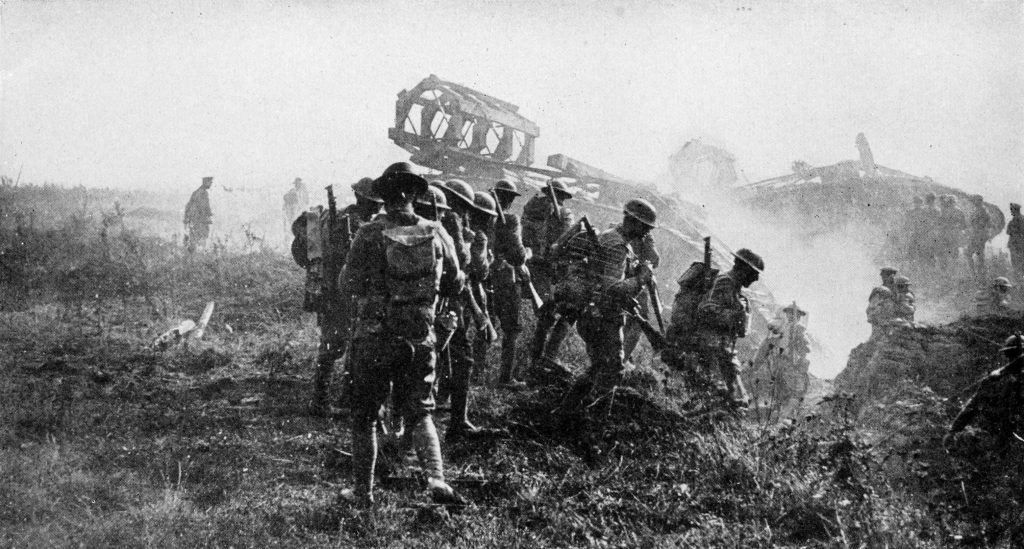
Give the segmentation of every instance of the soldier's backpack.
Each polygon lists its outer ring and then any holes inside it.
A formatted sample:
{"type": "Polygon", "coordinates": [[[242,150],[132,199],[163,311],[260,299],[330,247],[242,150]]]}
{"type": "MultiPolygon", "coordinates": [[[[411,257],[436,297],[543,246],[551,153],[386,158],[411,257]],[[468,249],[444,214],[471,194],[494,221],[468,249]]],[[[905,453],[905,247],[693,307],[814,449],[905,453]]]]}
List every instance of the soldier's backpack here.
{"type": "Polygon", "coordinates": [[[391,324],[390,329],[410,338],[426,337],[433,322],[434,304],[440,284],[443,267],[434,244],[437,236],[438,225],[422,220],[415,225],[387,227],[382,233],[386,241],[385,254],[387,265],[384,282],[389,306],[413,305],[400,313],[389,318],[391,324]]]}
{"type": "Polygon", "coordinates": [[[666,331],[666,338],[671,342],[686,341],[694,331],[697,325],[697,309],[710,293],[719,270],[710,267],[703,262],[695,262],[678,278],[679,290],[674,299],[670,323],[666,331]]]}

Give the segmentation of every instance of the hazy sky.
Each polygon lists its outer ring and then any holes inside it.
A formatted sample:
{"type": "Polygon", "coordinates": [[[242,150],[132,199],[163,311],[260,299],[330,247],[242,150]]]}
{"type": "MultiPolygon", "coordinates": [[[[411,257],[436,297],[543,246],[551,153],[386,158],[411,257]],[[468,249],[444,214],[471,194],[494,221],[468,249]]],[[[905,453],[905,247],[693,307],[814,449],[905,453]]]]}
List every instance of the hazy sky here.
{"type": "Polygon", "coordinates": [[[511,101],[541,127],[537,159],[561,152],[631,178],[653,178],[666,170],[666,158],[688,139],[699,137],[732,150],[750,181],[785,174],[796,158],[820,165],[856,157],[855,134],[866,132],[878,163],[1003,198],[1022,194],[1024,107],[1024,11],[1020,0],[1008,2],[591,2],[22,2],[2,3],[2,132],[0,170],[13,177],[24,166],[23,180],[118,186],[194,187],[203,175],[215,175],[222,184],[287,185],[296,175],[322,183],[352,181],[408,156],[386,138],[393,120],[395,94],[432,73],[511,101]]]}

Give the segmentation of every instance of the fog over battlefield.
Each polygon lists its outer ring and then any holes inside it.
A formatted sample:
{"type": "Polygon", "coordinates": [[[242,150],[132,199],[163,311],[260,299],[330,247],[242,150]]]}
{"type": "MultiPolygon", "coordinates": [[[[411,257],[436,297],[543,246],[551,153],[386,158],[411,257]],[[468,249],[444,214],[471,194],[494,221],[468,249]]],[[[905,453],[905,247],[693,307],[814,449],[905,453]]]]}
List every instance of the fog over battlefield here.
{"type": "MultiPolygon", "coordinates": [[[[319,187],[331,183],[346,185],[409,156],[387,139],[397,93],[433,73],[511,102],[541,127],[536,159],[560,152],[624,177],[670,185],[667,157],[692,138],[725,148],[736,156],[743,182],[788,174],[795,159],[819,166],[856,158],[855,135],[865,132],[879,164],[984,195],[1007,212],[1007,202],[1024,200],[1024,1],[977,2],[723,2],[595,2],[364,2],[0,1],[0,173],[36,183],[151,189],[186,196],[209,174],[223,187],[278,187],[277,198],[297,175],[319,187]]],[[[711,215],[720,234],[737,248],[748,245],[771,253],[767,282],[783,303],[797,298],[817,312],[814,322],[836,353],[830,364],[815,363],[811,371],[834,375],[850,347],[865,338],[864,299],[876,276],[873,264],[843,242],[798,250],[783,234],[774,234],[738,212],[718,212],[711,215]]],[[[219,195],[214,187],[214,208],[230,208],[231,195],[219,195]]]]}

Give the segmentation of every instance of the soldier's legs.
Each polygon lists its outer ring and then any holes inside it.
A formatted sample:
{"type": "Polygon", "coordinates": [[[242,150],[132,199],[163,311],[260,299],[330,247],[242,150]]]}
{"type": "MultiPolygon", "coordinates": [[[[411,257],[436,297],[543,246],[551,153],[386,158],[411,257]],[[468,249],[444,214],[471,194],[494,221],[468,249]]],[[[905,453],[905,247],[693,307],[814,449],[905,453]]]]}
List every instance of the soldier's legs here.
{"type": "Polygon", "coordinates": [[[534,334],[531,345],[531,360],[535,362],[542,358],[548,338],[549,333],[557,320],[554,301],[548,300],[544,304],[537,312],[537,320],[534,334]]]}
{"type": "Polygon", "coordinates": [[[576,318],[574,315],[562,313],[559,317],[551,331],[549,339],[543,351],[543,355],[553,360],[557,360],[563,343],[569,333],[569,331],[576,322],[576,318]]]}
{"type": "Polygon", "coordinates": [[[631,318],[627,318],[623,331],[623,346],[625,361],[631,361],[633,352],[638,344],[642,333],[635,320],[631,318]]]}
{"type": "Polygon", "coordinates": [[[313,413],[322,413],[327,410],[330,384],[335,362],[343,356],[348,340],[351,320],[349,316],[347,307],[343,302],[330,303],[325,312],[316,314],[320,328],[320,341],[318,347],[317,365],[313,380],[313,391],[310,408],[313,413]]]}
{"type": "Polygon", "coordinates": [[[362,337],[353,341],[351,366],[353,382],[352,389],[352,471],[355,496],[363,502],[372,502],[373,475],[377,451],[376,425],[381,415],[381,411],[390,391],[390,376],[391,362],[405,358],[397,355],[405,354],[393,341],[383,337],[362,337]]]}
{"type": "Polygon", "coordinates": [[[451,380],[450,384],[451,406],[449,433],[474,428],[468,419],[469,392],[473,363],[468,332],[464,321],[469,319],[464,318],[455,331],[449,346],[451,354],[451,380]]]}
{"type": "Polygon", "coordinates": [[[432,416],[434,405],[433,391],[436,358],[433,337],[419,342],[405,341],[409,360],[396,365],[396,369],[393,374],[394,383],[393,398],[397,413],[403,418],[424,473],[428,478],[443,482],[444,478],[440,442],[432,416]]]}
{"type": "Polygon", "coordinates": [[[483,331],[478,328],[473,332],[472,346],[473,368],[471,379],[475,385],[486,381],[488,365],[487,357],[491,344],[484,336],[483,331]]]}
{"type": "Polygon", "coordinates": [[[520,315],[521,311],[521,298],[519,286],[510,280],[495,284],[494,302],[502,333],[501,348],[501,367],[498,382],[502,384],[510,383],[516,376],[515,360],[517,340],[521,329],[520,315]]]}
{"type": "Polygon", "coordinates": [[[578,330],[586,345],[588,355],[590,359],[590,366],[585,377],[589,379],[593,389],[600,393],[608,392],[621,381],[624,361],[623,346],[623,317],[618,314],[607,314],[601,315],[583,314],[578,323],[578,330]]]}

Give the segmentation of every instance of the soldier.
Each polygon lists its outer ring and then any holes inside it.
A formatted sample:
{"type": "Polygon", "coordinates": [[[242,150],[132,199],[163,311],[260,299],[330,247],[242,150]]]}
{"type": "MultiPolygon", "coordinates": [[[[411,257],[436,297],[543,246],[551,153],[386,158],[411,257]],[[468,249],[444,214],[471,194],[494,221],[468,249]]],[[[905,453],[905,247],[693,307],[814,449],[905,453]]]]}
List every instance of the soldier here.
{"type": "MultiPolygon", "coordinates": [[[[649,263],[652,269],[657,269],[660,263],[660,255],[657,250],[652,234],[648,232],[643,238],[629,242],[639,261],[649,263]]],[[[627,363],[632,361],[632,354],[639,341],[642,332],[637,318],[631,316],[627,318],[624,330],[624,356],[627,363]]],[[[642,292],[637,298],[639,306],[640,317],[644,319],[649,318],[651,306],[650,293],[642,292]]]]}
{"type": "Polygon", "coordinates": [[[810,348],[804,323],[807,313],[794,303],[783,308],[780,315],[768,325],[769,332],[758,348],[750,370],[743,375],[749,388],[754,382],[753,390],[756,401],[783,407],[790,399],[801,398],[807,390],[809,362],[807,358],[810,348]]]}
{"type": "Polygon", "coordinates": [[[981,315],[1003,315],[1011,312],[1010,303],[1010,291],[1013,287],[1006,277],[998,277],[993,280],[990,288],[982,289],[977,292],[975,296],[975,302],[976,314],[981,315]]]}
{"type": "Polygon", "coordinates": [[[413,213],[413,201],[427,190],[427,182],[413,171],[407,162],[392,164],[373,184],[373,190],[384,199],[385,212],[360,228],[351,246],[343,273],[346,288],[354,297],[358,312],[352,343],[352,450],[353,488],[342,490],[341,499],[359,504],[371,504],[377,441],[375,427],[389,393],[398,412],[409,429],[432,498],[438,503],[462,503],[461,499],[445,481],[439,439],[432,416],[434,405],[435,347],[434,318],[438,297],[454,297],[463,290],[464,277],[459,268],[453,241],[441,229],[440,224],[422,219],[413,213]]]}
{"type": "Polygon", "coordinates": [[[351,186],[356,199],[355,203],[338,212],[333,227],[329,211],[312,212],[308,219],[315,221],[319,217],[319,230],[308,235],[320,234],[322,260],[322,287],[318,295],[307,296],[307,309],[316,312],[320,335],[317,360],[317,368],[313,378],[313,389],[309,410],[312,415],[323,416],[329,412],[328,395],[335,362],[343,356],[349,341],[353,319],[351,298],[339,276],[344,266],[351,241],[357,230],[381,211],[382,199],[374,194],[372,178],[364,177],[351,186]]]}
{"type": "Polygon", "coordinates": [[[1022,391],[1022,366],[1024,366],[1024,337],[1019,333],[1009,336],[1000,351],[1009,362],[1005,365],[987,375],[981,382],[977,390],[963,407],[954,420],[943,440],[948,448],[954,436],[965,428],[980,413],[986,415],[992,424],[996,433],[1003,442],[1008,441],[1023,419],[1021,415],[1022,391]]]}
{"type": "Polygon", "coordinates": [[[975,195],[971,196],[973,210],[970,219],[970,231],[968,244],[965,253],[969,267],[974,277],[980,281],[986,279],[985,254],[985,246],[991,235],[991,217],[986,208],[982,195],[975,195]],[[977,255],[977,262],[974,261],[977,255]]]}
{"type": "Polygon", "coordinates": [[[894,280],[897,270],[890,267],[883,267],[880,272],[882,285],[872,289],[869,298],[867,313],[868,322],[873,327],[870,339],[874,340],[886,333],[888,324],[893,316],[895,305],[894,280]]]}
{"type": "Polygon", "coordinates": [[[924,204],[922,216],[922,246],[921,253],[925,266],[930,267],[935,267],[937,258],[940,252],[940,224],[939,220],[941,213],[936,204],[936,195],[931,192],[925,194],[924,199],[924,204]]]}
{"type": "Polygon", "coordinates": [[[896,276],[894,279],[892,320],[899,322],[913,324],[916,310],[915,300],[915,296],[910,288],[911,284],[909,278],[902,276],[896,276]]]}
{"type": "Polygon", "coordinates": [[[502,213],[494,227],[493,249],[495,261],[490,278],[493,289],[493,309],[497,315],[502,334],[501,351],[501,367],[498,379],[500,385],[509,388],[521,387],[522,383],[516,370],[515,358],[517,341],[521,330],[520,314],[522,297],[518,281],[531,276],[525,265],[526,257],[526,250],[522,241],[522,229],[519,216],[509,211],[514,201],[520,194],[514,184],[504,180],[499,180],[492,189],[502,213]]]}
{"type": "Polygon", "coordinates": [[[212,222],[212,212],[209,200],[209,191],[213,183],[213,177],[203,177],[200,187],[193,192],[185,208],[183,223],[187,234],[185,238],[188,252],[193,252],[199,247],[204,245],[209,235],[209,229],[212,222]]]}
{"type": "MultiPolygon", "coordinates": [[[[469,394],[471,377],[474,369],[474,361],[469,333],[470,322],[476,322],[479,337],[487,337],[494,331],[492,326],[488,332],[489,321],[475,294],[468,284],[452,306],[459,318],[448,348],[451,373],[450,382],[438,388],[440,396],[451,398],[451,416],[445,440],[456,440],[465,436],[483,433],[481,429],[471,423],[468,418],[469,394]]],[[[476,270],[475,280],[480,280],[479,275],[489,264],[486,256],[480,256],[486,249],[486,234],[478,243],[478,234],[469,227],[469,215],[477,209],[473,188],[463,181],[453,178],[444,184],[443,191],[452,210],[445,215],[442,224],[449,233],[462,235],[454,238],[460,261],[464,259],[464,271],[468,278],[471,270],[476,270]]]]}
{"type": "Polygon", "coordinates": [[[700,348],[698,356],[703,372],[719,371],[725,386],[724,396],[731,405],[742,407],[748,405],[749,399],[738,376],[739,368],[735,350],[736,340],[746,335],[749,315],[749,303],[741,290],[757,281],[765,266],[761,257],[745,248],[735,252],[733,268],[729,272],[716,276],[710,295],[697,307],[698,323],[696,334],[700,348]]]}
{"type": "Polygon", "coordinates": [[[556,362],[559,347],[576,319],[570,316],[560,315],[557,310],[557,299],[554,294],[555,281],[564,279],[564,267],[551,246],[574,224],[574,217],[571,211],[562,204],[573,196],[565,182],[557,178],[549,181],[543,190],[528,201],[524,207],[523,218],[523,244],[532,250],[532,257],[527,263],[534,283],[544,302],[544,306],[537,313],[537,322],[531,348],[531,359],[535,364],[544,357],[556,362]]]}
{"type": "Polygon", "coordinates": [[[955,266],[959,257],[959,249],[964,237],[964,232],[967,227],[966,217],[962,210],[956,205],[956,198],[952,195],[943,195],[940,201],[939,233],[938,248],[939,246],[938,261],[939,269],[948,274],[950,269],[955,266]]]}
{"type": "Polygon", "coordinates": [[[1011,219],[1007,225],[1006,232],[1008,236],[1008,247],[1014,274],[1017,278],[1019,283],[1024,283],[1024,218],[1021,214],[1021,205],[1016,203],[1010,203],[1011,219]]]}
{"type": "Polygon", "coordinates": [[[427,192],[420,196],[414,203],[414,213],[419,216],[432,221],[436,221],[440,222],[446,212],[451,210],[447,203],[446,196],[432,181],[427,192]]]}
{"type": "Polygon", "coordinates": [[[567,400],[572,405],[581,405],[596,391],[600,394],[606,393],[620,382],[624,367],[623,328],[627,312],[635,313],[637,307],[635,299],[651,280],[652,270],[649,263],[638,262],[629,242],[643,239],[655,226],[657,212],[650,203],[642,199],[633,199],[624,204],[623,222],[597,235],[588,257],[587,281],[591,294],[590,302],[578,322],[579,333],[585,343],[591,364],[586,374],[575,387],[567,400]]]}
{"type": "Polygon", "coordinates": [[[282,212],[285,225],[285,231],[287,232],[291,226],[292,222],[309,206],[309,193],[302,179],[297,177],[293,182],[293,188],[286,192],[283,198],[283,208],[282,212]]]}
{"type": "MultiPolygon", "coordinates": [[[[475,211],[470,212],[470,227],[475,234],[470,250],[470,263],[468,271],[471,291],[475,292],[476,301],[490,317],[491,311],[489,293],[486,289],[490,282],[491,268],[494,262],[493,246],[494,228],[497,216],[496,201],[489,193],[478,191],[474,193],[475,211]]],[[[486,376],[487,362],[487,352],[492,342],[482,331],[487,328],[478,326],[473,341],[473,358],[474,369],[472,377],[476,380],[486,376]]]]}

